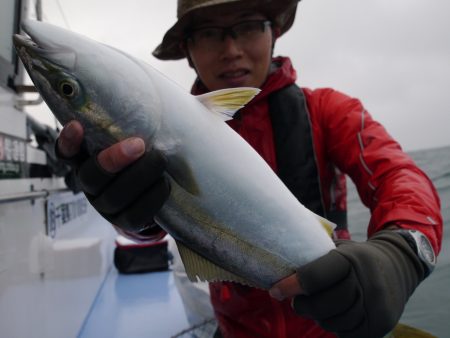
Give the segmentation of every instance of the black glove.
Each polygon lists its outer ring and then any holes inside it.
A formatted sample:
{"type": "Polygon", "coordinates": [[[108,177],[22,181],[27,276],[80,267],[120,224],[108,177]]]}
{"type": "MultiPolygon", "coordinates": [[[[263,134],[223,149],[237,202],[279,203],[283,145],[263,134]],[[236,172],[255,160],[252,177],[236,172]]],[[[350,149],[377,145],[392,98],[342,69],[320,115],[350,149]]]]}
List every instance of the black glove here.
{"type": "Polygon", "coordinates": [[[160,210],[170,193],[170,186],[168,181],[163,175],[166,164],[164,157],[156,149],[146,153],[135,162],[117,174],[112,174],[103,170],[98,163],[96,156],[92,156],[79,167],[78,174],[81,187],[90,202],[99,213],[112,223],[127,232],[138,233],[143,236],[143,232],[155,226],[154,215],[160,210]]]}
{"type": "Polygon", "coordinates": [[[349,241],[336,241],[337,248],[326,255],[300,268],[297,273],[298,278],[305,294],[294,297],[292,305],[295,311],[300,315],[316,320],[320,326],[329,331],[334,332],[340,337],[351,338],[361,338],[382,337],[393,329],[402,315],[405,304],[419,283],[424,279],[425,274],[424,268],[420,260],[404,238],[396,232],[385,230],[377,233],[366,242],[360,243],[349,241]]]}
{"type": "Polygon", "coordinates": [[[95,209],[105,218],[126,234],[137,234],[142,238],[154,235],[162,230],[154,223],[154,217],[167,199],[170,193],[170,185],[168,181],[163,175],[167,162],[160,152],[153,150],[147,152],[135,162],[116,174],[112,174],[103,170],[97,161],[97,156],[90,156],[82,149],[75,157],[67,159],[61,155],[56,146],[56,152],[58,157],[74,168],[71,183],[73,191],[81,189],[95,209]]]}

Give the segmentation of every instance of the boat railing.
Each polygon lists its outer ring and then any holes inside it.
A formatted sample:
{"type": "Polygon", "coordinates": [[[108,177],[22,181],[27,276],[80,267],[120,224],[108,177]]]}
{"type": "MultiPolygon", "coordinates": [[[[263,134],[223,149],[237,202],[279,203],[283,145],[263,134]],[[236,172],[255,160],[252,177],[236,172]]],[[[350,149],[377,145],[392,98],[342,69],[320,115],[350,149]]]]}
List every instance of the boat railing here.
{"type": "Polygon", "coordinates": [[[62,192],[66,192],[70,190],[68,189],[54,189],[50,190],[44,189],[46,190],[41,190],[25,192],[16,193],[10,194],[6,194],[0,195],[0,204],[10,203],[20,201],[24,201],[29,200],[33,202],[36,199],[43,198],[47,198],[51,193],[62,192]]]}

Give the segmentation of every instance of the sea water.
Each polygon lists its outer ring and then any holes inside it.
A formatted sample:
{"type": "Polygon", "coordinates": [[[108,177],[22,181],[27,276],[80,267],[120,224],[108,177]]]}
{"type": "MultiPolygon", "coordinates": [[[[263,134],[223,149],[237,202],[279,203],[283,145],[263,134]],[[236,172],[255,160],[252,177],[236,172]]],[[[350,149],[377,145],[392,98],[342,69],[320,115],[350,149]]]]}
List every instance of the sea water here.
{"type": "MultiPolygon", "coordinates": [[[[401,322],[424,330],[440,338],[450,337],[450,233],[449,229],[450,223],[450,146],[441,148],[422,150],[409,153],[416,163],[429,177],[433,182],[440,196],[442,214],[444,222],[444,234],[441,251],[438,257],[437,265],[433,273],[418,287],[406,306],[401,322]]],[[[349,226],[353,240],[362,241],[366,240],[366,231],[370,215],[368,209],[362,205],[353,184],[348,179],[348,206],[349,226]]]]}

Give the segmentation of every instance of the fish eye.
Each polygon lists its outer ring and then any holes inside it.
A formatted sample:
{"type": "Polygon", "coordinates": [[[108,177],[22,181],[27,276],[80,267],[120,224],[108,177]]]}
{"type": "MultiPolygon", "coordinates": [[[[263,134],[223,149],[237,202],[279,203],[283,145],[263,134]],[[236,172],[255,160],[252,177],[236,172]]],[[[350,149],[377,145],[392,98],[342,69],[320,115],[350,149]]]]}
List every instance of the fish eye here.
{"type": "Polygon", "coordinates": [[[77,85],[71,81],[64,80],[60,82],[59,87],[60,94],[67,98],[73,98],[77,93],[77,85]]]}

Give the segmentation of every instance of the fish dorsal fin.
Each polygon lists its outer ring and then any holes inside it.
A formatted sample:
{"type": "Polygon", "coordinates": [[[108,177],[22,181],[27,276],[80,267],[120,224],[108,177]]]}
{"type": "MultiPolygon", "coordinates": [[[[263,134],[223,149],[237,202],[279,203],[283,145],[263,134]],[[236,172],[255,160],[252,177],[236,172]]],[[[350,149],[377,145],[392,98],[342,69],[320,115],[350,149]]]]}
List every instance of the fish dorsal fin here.
{"type": "Polygon", "coordinates": [[[176,241],[177,246],[183,263],[188,277],[191,282],[206,281],[210,282],[219,281],[226,281],[235,282],[250,286],[254,286],[243,278],[224,269],[216,265],[210,261],[192,250],[178,241],[176,241]]]}
{"type": "Polygon", "coordinates": [[[204,94],[196,96],[197,99],[210,110],[218,114],[225,121],[232,119],[234,114],[243,107],[259,93],[261,89],[249,87],[239,87],[237,88],[230,88],[218,90],[204,94]]]}

